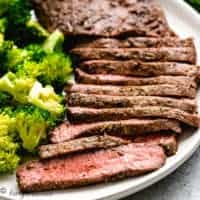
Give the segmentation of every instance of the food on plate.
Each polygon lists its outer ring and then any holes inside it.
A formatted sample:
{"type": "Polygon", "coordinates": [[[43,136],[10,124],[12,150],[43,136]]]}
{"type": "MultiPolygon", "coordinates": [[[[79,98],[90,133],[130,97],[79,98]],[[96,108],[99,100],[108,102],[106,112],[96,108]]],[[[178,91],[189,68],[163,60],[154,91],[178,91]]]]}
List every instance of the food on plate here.
{"type": "Polygon", "coordinates": [[[166,76],[148,77],[144,77],[140,78],[131,76],[111,75],[99,74],[88,74],[77,68],[75,72],[77,74],[75,75],[76,81],[77,83],[86,84],[111,85],[111,84],[116,85],[147,85],[166,84],[179,84],[181,85],[186,83],[186,81],[188,85],[193,85],[195,88],[196,86],[195,77],[183,76],[177,76],[179,77],[171,76],[166,76]]]}
{"type": "Polygon", "coordinates": [[[87,38],[85,39],[81,38],[77,38],[77,41],[75,41],[75,48],[148,48],[157,47],[155,48],[164,47],[194,47],[194,42],[192,38],[181,39],[177,37],[166,37],[162,38],[158,37],[128,37],[124,39],[108,38],[99,38],[95,39],[87,38]]]}
{"type": "Polygon", "coordinates": [[[134,60],[123,61],[117,60],[118,61],[104,60],[90,60],[92,61],[87,61],[79,63],[79,68],[84,71],[90,74],[106,74],[134,76],[143,77],[148,77],[164,75],[185,76],[191,76],[195,78],[199,79],[200,75],[200,69],[198,66],[181,63],[169,62],[142,62],[134,60]]]}
{"type": "Polygon", "coordinates": [[[58,156],[69,154],[76,152],[81,152],[93,149],[105,149],[110,147],[119,146],[121,145],[130,143],[130,141],[128,140],[117,137],[107,135],[104,135],[100,136],[93,136],[80,138],[76,139],[66,142],[61,143],[44,145],[40,146],[39,151],[39,155],[41,159],[45,159],[58,156]]]}
{"type": "Polygon", "coordinates": [[[66,188],[110,181],[145,174],[161,168],[165,164],[166,156],[173,156],[178,150],[178,136],[182,135],[185,125],[195,128],[199,128],[199,117],[195,98],[197,94],[198,82],[200,78],[200,69],[197,65],[195,44],[193,38],[180,39],[168,25],[163,10],[155,0],[101,0],[65,0],[59,1],[25,0],[10,0],[0,3],[0,151],[0,174],[11,173],[18,167],[16,174],[19,188],[23,192],[35,192],[66,188]],[[23,163],[24,155],[39,156],[38,160],[23,163]]]}
{"type": "Polygon", "coordinates": [[[67,105],[72,107],[76,107],[81,106],[79,107],[100,108],[113,108],[140,106],[162,106],[176,108],[190,113],[194,113],[198,111],[197,110],[196,100],[192,99],[179,99],[167,97],[143,96],[120,96],[100,95],[90,94],[76,93],[72,93],[67,95],[67,105]]]}
{"type": "Polygon", "coordinates": [[[65,35],[72,35],[77,36],[81,35],[94,36],[104,36],[109,37],[126,35],[141,36],[151,36],[155,37],[164,36],[175,36],[175,34],[169,27],[162,9],[161,9],[160,5],[153,0],[138,0],[134,1],[130,0],[122,1],[118,0],[114,2],[111,0],[100,0],[85,1],[80,0],[66,1],[56,1],[52,2],[51,0],[44,1],[40,0],[33,0],[37,16],[40,22],[50,31],[51,31],[57,28],[64,32],[65,35]]]}
{"type": "Polygon", "coordinates": [[[173,62],[179,62],[184,63],[195,64],[196,62],[196,55],[195,48],[187,47],[180,48],[170,47],[162,47],[158,48],[75,48],[71,50],[71,53],[77,56],[77,60],[78,59],[82,61],[85,60],[99,60],[103,59],[112,60],[126,60],[133,59],[148,62],[146,61],[156,62],[154,61],[173,62]]]}
{"type": "Polygon", "coordinates": [[[57,189],[61,189],[78,186],[87,185],[94,183],[104,182],[111,181],[124,178],[125,177],[134,176],[142,174],[156,170],[163,166],[165,162],[166,158],[163,148],[157,145],[139,144],[135,144],[131,143],[133,144],[124,145],[110,149],[93,152],[84,153],[72,156],[59,158],[43,161],[32,161],[25,164],[19,167],[17,171],[17,176],[19,187],[22,192],[33,192],[57,189]]]}
{"type": "Polygon", "coordinates": [[[187,112],[175,108],[160,106],[132,106],[134,107],[120,108],[107,108],[97,109],[93,108],[77,107],[68,107],[68,110],[67,115],[70,122],[75,123],[83,123],[92,122],[118,120],[124,120],[134,118],[145,118],[145,117],[149,118],[153,117],[173,119],[182,122],[191,126],[198,127],[199,125],[200,119],[198,115],[196,114],[187,113],[187,112]]]}
{"type": "Polygon", "coordinates": [[[50,141],[53,143],[58,143],[71,140],[75,138],[83,137],[93,135],[101,135],[108,134],[112,135],[125,137],[128,136],[133,137],[141,135],[146,135],[155,132],[165,131],[169,131],[177,133],[181,133],[181,130],[180,123],[174,120],[166,119],[160,119],[156,118],[158,119],[135,119],[125,120],[111,121],[91,123],[84,124],[80,124],[74,125],[76,124],[63,123],[50,132],[50,141]]]}
{"type": "Polygon", "coordinates": [[[134,86],[125,86],[105,85],[98,85],[80,84],[76,84],[68,85],[64,90],[68,93],[74,93],[95,94],[105,95],[122,96],[149,96],[178,97],[183,97],[194,98],[196,95],[196,87],[193,87],[193,85],[189,85],[186,83],[183,85],[175,84],[177,85],[169,84],[160,84],[154,85],[134,86]]]}

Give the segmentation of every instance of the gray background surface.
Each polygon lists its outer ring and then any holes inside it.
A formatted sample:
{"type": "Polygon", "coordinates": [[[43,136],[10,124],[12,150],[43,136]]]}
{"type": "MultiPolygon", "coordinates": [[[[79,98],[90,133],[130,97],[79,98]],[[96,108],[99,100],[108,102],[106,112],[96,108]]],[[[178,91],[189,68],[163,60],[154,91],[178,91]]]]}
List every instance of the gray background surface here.
{"type": "Polygon", "coordinates": [[[187,161],[173,173],[164,179],[150,187],[122,200],[200,200],[200,148],[199,148],[188,161],[187,161]]]}

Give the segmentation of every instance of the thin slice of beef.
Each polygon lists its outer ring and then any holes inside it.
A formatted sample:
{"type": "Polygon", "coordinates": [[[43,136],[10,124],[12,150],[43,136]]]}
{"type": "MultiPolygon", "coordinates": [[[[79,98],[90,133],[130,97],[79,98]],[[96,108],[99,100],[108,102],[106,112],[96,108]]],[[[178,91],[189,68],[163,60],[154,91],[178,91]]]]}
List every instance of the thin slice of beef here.
{"type": "Polygon", "coordinates": [[[42,145],[39,149],[39,154],[40,158],[45,159],[73,153],[76,152],[81,152],[94,149],[105,149],[111,147],[118,146],[130,143],[132,141],[116,137],[107,135],[104,135],[100,136],[93,136],[80,138],[76,139],[66,142],[55,144],[42,145]]]}
{"type": "Polygon", "coordinates": [[[65,89],[67,93],[75,93],[96,94],[103,95],[124,96],[163,96],[178,97],[182,97],[195,98],[196,94],[196,88],[186,83],[185,84],[179,85],[174,85],[164,84],[158,85],[138,86],[119,86],[107,85],[101,86],[103,85],[98,85],[78,84],[68,85],[65,89]]]}
{"type": "Polygon", "coordinates": [[[160,145],[164,148],[166,155],[170,156],[176,154],[178,147],[177,139],[175,135],[173,134],[166,133],[166,134],[159,133],[155,133],[153,134],[149,134],[144,136],[140,136],[136,137],[133,141],[135,143],[141,143],[152,144],[156,144],[160,145]]]}
{"type": "Polygon", "coordinates": [[[83,124],[75,125],[67,123],[63,123],[54,129],[50,134],[50,141],[53,143],[58,143],[71,140],[75,138],[94,135],[113,134],[116,136],[129,136],[133,137],[138,136],[144,134],[162,131],[172,131],[176,133],[181,133],[181,130],[180,123],[174,120],[164,119],[131,119],[129,120],[122,120],[114,121],[100,122],[87,124],[83,124]]]}
{"type": "Polygon", "coordinates": [[[57,189],[61,189],[78,186],[86,185],[94,183],[105,182],[123,178],[133,176],[144,174],[158,169],[164,165],[166,158],[165,154],[161,146],[156,145],[140,144],[134,144],[130,144],[121,146],[110,149],[93,152],[86,153],[60,158],[41,161],[32,161],[25,164],[19,167],[16,174],[19,187],[22,192],[34,192],[57,189]]]}
{"type": "Polygon", "coordinates": [[[195,48],[188,47],[178,48],[166,47],[162,47],[160,48],[75,48],[71,50],[71,54],[72,53],[77,56],[78,60],[100,60],[104,59],[109,60],[128,60],[133,59],[143,61],[158,61],[167,62],[165,61],[174,62],[179,62],[192,64],[196,64],[196,53],[195,48]]]}
{"type": "Polygon", "coordinates": [[[148,106],[144,107],[140,106],[133,106],[135,107],[123,108],[111,108],[97,109],[93,108],[77,107],[68,107],[68,110],[67,115],[70,122],[75,123],[79,123],[96,122],[100,121],[117,120],[124,120],[134,118],[156,117],[161,118],[165,118],[179,120],[179,121],[194,127],[199,127],[200,118],[197,114],[193,114],[177,109],[169,107],[159,106],[148,106]]]}
{"type": "Polygon", "coordinates": [[[95,108],[108,108],[123,107],[144,106],[165,106],[175,108],[186,111],[187,112],[193,113],[197,112],[197,107],[196,100],[192,99],[185,99],[181,98],[181,99],[162,97],[148,96],[136,96],[132,97],[124,96],[117,96],[101,95],[76,93],[72,93],[68,95],[67,100],[67,105],[70,106],[84,107],[95,108]]]}
{"type": "Polygon", "coordinates": [[[79,68],[84,71],[90,74],[105,74],[135,76],[145,77],[154,76],[166,75],[187,76],[191,76],[195,77],[200,78],[200,67],[192,65],[180,63],[168,62],[141,62],[133,60],[125,61],[119,61],[99,60],[93,60],[89,61],[86,61],[79,64],[79,68]]]}
{"type": "Polygon", "coordinates": [[[181,85],[186,83],[189,85],[193,85],[193,87],[197,87],[197,85],[194,77],[184,76],[166,76],[148,77],[135,77],[129,76],[115,75],[93,74],[89,74],[77,68],[75,72],[75,78],[77,83],[85,84],[110,85],[147,85],[166,84],[179,84],[181,85]]]}
{"type": "Polygon", "coordinates": [[[102,36],[107,37],[127,35],[148,36],[158,37],[162,36],[175,36],[175,34],[169,27],[165,17],[163,11],[160,6],[156,1],[152,0],[125,0],[127,1],[115,0],[113,3],[113,0],[65,0],[61,1],[57,0],[54,1],[50,0],[32,0],[37,16],[42,25],[46,27],[50,31],[57,29],[61,30],[65,35],[76,36],[74,35],[95,36],[102,36]]]}
{"type": "Polygon", "coordinates": [[[148,37],[128,37],[124,39],[108,38],[103,38],[91,39],[87,38],[81,39],[78,38],[75,45],[75,48],[150,48],[154,47],[158,48],[163,47],[194,47],[194,42],[192,38],[182,39],[181,39],[177,37],[166,37],[162,38],[148,37]]]}

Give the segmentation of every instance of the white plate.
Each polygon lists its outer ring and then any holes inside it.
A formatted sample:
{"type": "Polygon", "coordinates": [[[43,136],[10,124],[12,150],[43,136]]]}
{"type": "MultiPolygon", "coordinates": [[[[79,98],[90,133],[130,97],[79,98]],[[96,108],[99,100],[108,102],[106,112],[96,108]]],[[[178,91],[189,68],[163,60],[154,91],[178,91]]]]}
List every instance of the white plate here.
{"type": "MultiPolygon", "coordinates": [[[[185,161],[190,157],[200,144],[200,130],[196,131],[189,130],[188,133],[185,133],[180,145],[179,149],[176,155],[168,159],[166,165],[159,170],[154,172],[147,175],[136,178],[130,178],[122,181],[106,184],[102,184],[81,188],[62,191],[57,191],[25,195],[21,195],[18,191],[15,176],[5,177],[0,177],[0,200],[4,199],[27,200],[92,200],[109,200],[118,199],[134,193],[147,187],[158,181],[166,176],[172,172],[181,165],[185,161]]],[[[158,0],[162,5],[165,10],[169,23],[176,32],[182,37],[193,36],[195,39],[196,45],[198,52],[200,58],[200,16],[191,8],[181,0],[158,0]]],[[[198,96],[200,97],[200,93],[198,96]]]]}

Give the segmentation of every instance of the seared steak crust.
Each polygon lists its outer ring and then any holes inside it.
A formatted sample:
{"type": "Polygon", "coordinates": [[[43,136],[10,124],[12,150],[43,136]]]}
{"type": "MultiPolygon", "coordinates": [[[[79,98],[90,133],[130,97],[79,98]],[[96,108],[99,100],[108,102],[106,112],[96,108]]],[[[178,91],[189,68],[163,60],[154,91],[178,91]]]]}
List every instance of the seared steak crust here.
{"type": "Polygon", "coordinates": [[[125,0],[127,1],[115,0],[113,3],[113,0],[69,0],[59,1],[45,0],[47,1],[39,0],[32,0],[35,8],[36,14],[40,22],[50,31],[52,31],[58,28],[60,30],[66,35],[70,35],[72,36],[76,35],[99,36],[110,37],[130,34],[138,36],[151,36],[155,37],[166,36],[175,36],[175,34],[169,27],[166,20],[163,12],[159,4],[158,4],[153,0],[125,0]]]}
{"type": "Polygon", "coordinates": [[[128,60],[133,59],[143,61],[157,61],[168,62],[166,61],[173,62],[180,62],[192,64],[196,64],[196,53],[195,48],[188,47],[178,48],[163,47],[159,48],[75,48],[71,50],[71,54],[72,53],[77,56],[78,60],[100,60],[104,59],[109,60],[128,60]]]}
{"type": "Polygon", "coordinates": [[[200,67],[192,65],[180,63],[168,62],[141,62],[133,60],[125,61],[120,61],[100,60],[93,60],[89,61],[86,61],[79,64],[79,68],[86,72],[90,74],[105,74],[135,76],[147,77],[152,76],[168,75],[183,76],[190,76],[199,78],[200,76],[200,67]]]}
{"type": "Polygon", "coordinates": [[[121,145],[131,143],[128,140],[117,137],[107,135],[103,135],[101,136],[93,136],[80,138],[76,139],[66,142],[56,144],[52,144],[44,145],[40,146],[39,150],[39,154],[40,158],[45,159],[58,156],[64,155],[76,152],[82,152],[87,150],[96,149],[105,149],[110,147],[119,146],[121,145]]]}
{"type": "Polygon", "coordinates": [[[105,38],[93,39],[89,38],[84,40],[78,40],[75,45],[75,48],[101,48],[150,48],[154,47],[158,48],[163,47],[195,47],[194,42],[192,38],[182,39],[177,38],[179,37],[166,37],[162,38],[148,37],[128,37],[124,39],[109,38],[105,38]]]}
{"type": "Polygon", "coordinates": [[[67,93],[74,93],[95,94],[105,95],[122,96],[159,96],[182,97],[195,98],[196,94],[196,87],[195,89],[192,85],[188,85],[186,82],[184,85],[173,85],[167,84],[155,85],[135,86],[123,86],[103,85],[105,86],[99,85],[78,84],[76,84],[70,85],[65,88],[67,93]]]}
{"type": "Polygon", "coordinates": [[[162,148],[158,145],[136,144],[131,144],[126,145],[117,147],[105,150],[87,153],[44,161],[32,161],[25,164],[21,166],[17,169],[17,178],[20,190],[23,192],[34,192],[57,189],[61,189],[78,186],[86,185],[94,183],[105,182],[123,178],[142,174],[153,171],[159,168],[164,165],[166,158],[165,154],[162,148]]]}
{"type": "Polygon", "coordinates": [[[75,138],[82,137],[90,135],[98,135],[109,134],[117,136],[129,136],[134,137],[143,134],[156,132],[163,131],[172,131],[177,133],[181,133],[181,128],[179,122],[173,120],[165,119],[132,119],[128,120],[123,120],[113,121],[101,122],[86,124],[72,125],[74,124],[63,123],[54,129],[50,134],[50,141],[53,143],[58,143],[71,140],[75,138]]]}
{"type": "Polygon", "coordinates": [[[192,99],[180,99],[164,97],[146,96],[136,96],[132,97],[128,96],[116,96],[102,95],[88,94],[76,93],[72,93],[68,95],[67,100],[67,105],[70,106],[96,108],[108,108],[123,107],[144,106],[165,106],[175,108],[186,111],[186,112],[195,113],[197,110],[196,101],[192,99]]]}
{"type": "Polygon", "coordinates": [[[141,143],[152,144],[156,144],[160,145],[164,148],[165,152],[168,156],[174,155],[177,151],[178,145],[176,137],[174,134],[166,134],[156,133],[154,134],[150,134],[143,136],[136,137],[133,141],[135,143],[141,143]]]}
{"type": "Polygon", "coordinates": [[[108,85],[147,85],[166,84],[181,84],[179,85],[185,84],[192,85],[195,87],[197,87],[194,77],[184,76],[166,76],[148,77],[133,77],[129,76],[113,75],[92,74],[88,74],[77,68],[75,72],[76,72],[75,77],[77,83],[87,84],[108,85]]]}
{"type": "Polygon", "coordinates": [[[70,122],[75,123],[94,122],[112,120],[124,120],[134,118],[155,117],[162,118],[166,118],[178,120],[187,124],[191,126],[198,127],[199,127],[199,124],[200,120],[197,114],[191,114],[178,109],[168,107],[160,106],[149,106],[145,107],[137,106],[133,106],[135,107],[123,108],[109,108],[99,109],[80,107],[68,107],[68,110],[67,115],[70,122]]]}

